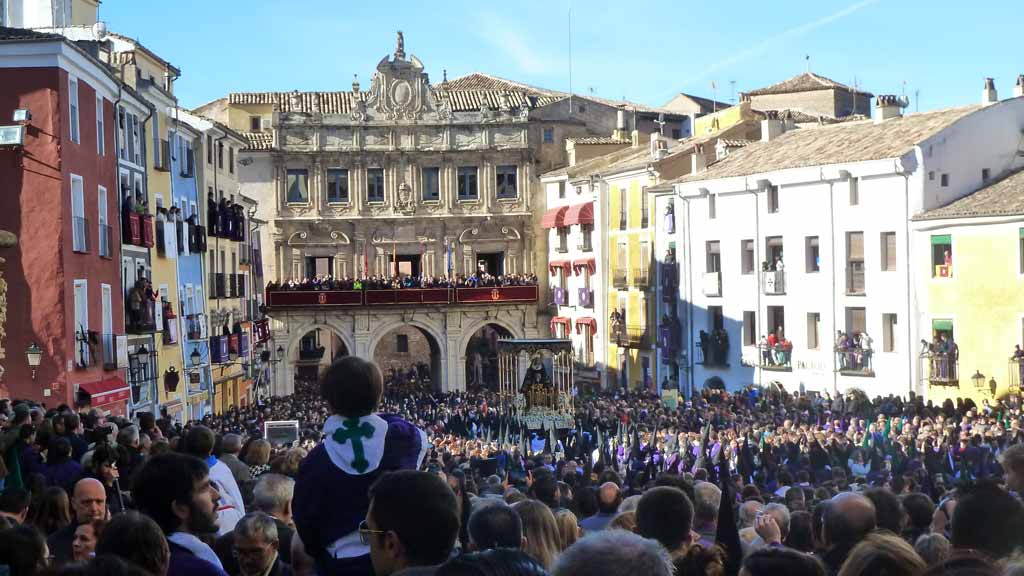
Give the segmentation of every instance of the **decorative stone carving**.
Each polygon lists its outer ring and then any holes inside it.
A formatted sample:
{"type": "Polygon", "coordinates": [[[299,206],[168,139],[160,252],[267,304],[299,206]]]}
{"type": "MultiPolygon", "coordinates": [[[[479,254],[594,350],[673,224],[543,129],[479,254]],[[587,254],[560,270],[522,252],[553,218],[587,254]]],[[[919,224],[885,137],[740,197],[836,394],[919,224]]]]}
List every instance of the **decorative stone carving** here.
{"type": "Polygon", "coordinates": [[[390,133],[383,131],[366,131],[364,134],[364,145],[368,148],[382,148],[390,146],[390,133]]]}
{"type": "Polygon", "coordinates": [[[437,150],[444,147],[444,132],[440,130],[428,130],[417,133],[418,142],[416,147],[421,150],[437,150]]]}
{"type": "Polygon", "coordinates": [[[479,147],[482,145],[482,136],[480,132],[476,130],[459,130],[454,133],[455,139],[455,147],[458,149],[469,149],[479,147]]]}
{"type": "Polygon", "coordinates": [[[349,114],[350,118],[355,122],[362,122],[366,120],[367,116],[367,109],[365,99],[360,95],[354,95],[353,98],[354,99],[353,106],[349,114]]]}
{"type": "Polygon", "coordinates": [[[291,112],[299,112],[302,106],[301,95],[297,89],[289,94],[289,106],[291,112]]]}
{"type": "Polygon", "coordinates": [[[480,108],[481,120],[486,123],[494,122],[496,119],[496,115],[495,111],[486,100],[481,102],[480,108]]]}
{"type": "Polygon", "coordinates": [[[296,148],[304,148],[312,146],[313,142],[313,139],[311,134],[304,132],[288,132],[285,136],[285,146],[296,148]]]}
{"type": "Polygon", "coordinates": [[[497,129],[493,134],[493,141],[496,148],[517,148],[525,146],[525,143],[522,130],[517,128],[497,129]]]}
{"type": "Polygon", "coordinates": [[[416,211],[416,204],[412,197],[412,189],[407,183],[403,182],[398,186],[398,199],[394,207],[395,213],[409,216],[414,215],[416,211]]]}
{"type": "Polygon", "coordinates": [[[324,148],[328,150],[346,150],[354,147],[352,130],[338,129],[327,131],[324,137],[324,148]]]}

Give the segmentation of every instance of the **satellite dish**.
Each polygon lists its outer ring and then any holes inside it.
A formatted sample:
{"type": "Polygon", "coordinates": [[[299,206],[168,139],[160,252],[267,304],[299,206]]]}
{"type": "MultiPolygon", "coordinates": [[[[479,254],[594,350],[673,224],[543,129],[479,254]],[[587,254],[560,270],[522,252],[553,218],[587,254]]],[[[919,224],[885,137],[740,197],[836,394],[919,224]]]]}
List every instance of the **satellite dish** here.
{"type": "Polygon", "coordinates": [[[101,21],[98,21],[92,26],[94,35],[97,41],[104,41],[106,38],[108,30],[105,22],[101,21]]]}

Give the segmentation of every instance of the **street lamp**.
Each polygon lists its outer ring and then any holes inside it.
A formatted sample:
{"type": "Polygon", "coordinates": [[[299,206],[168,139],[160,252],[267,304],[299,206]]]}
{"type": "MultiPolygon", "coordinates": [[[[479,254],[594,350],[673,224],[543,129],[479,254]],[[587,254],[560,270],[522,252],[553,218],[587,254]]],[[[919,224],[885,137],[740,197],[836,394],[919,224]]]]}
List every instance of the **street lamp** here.
{"type": "Polygon", "coordinates": [[[280,344],[275,351],[276,358],[276,362],[280,362],[283,360],[285,352],[282,346],[280,344]]]}
{"type": "Polygon", "coordinates": [[[148,366],[150,357],[150,353],[143,343],[136,352],[134,356],[138,363],[142,366],[148,366]]]}
{"type": "Polygon", "coordinates": [[[988,386],[989,384],[989,389],[993,398],[995,398],[997,392],[998,386],[996,381],[993,376],[989,381],[988,386]]]}
{"type": "Polygon", "coordinates": [[[975,386],[976,390],[980,391],[984,391],[986,387],[986,377],[976,369],[976,373],[972,376],[972,380],[975,386]]]}
{"type": "Polygon", "coordinates": [[[194,348],[192,353],[190,354],[190,358],[191,366],[194,368],[198,367],[201,361],[201,355],[198,349],[194,348]]]}
{"type": "Polygon", "coordinates": [[[42,355],[42,349],[34,342],[26,349],[26,355],[28,364],[32,369],[32,374],[31,378],[34,380],[36,376],[36,370],[41,363],[42,355]]]}

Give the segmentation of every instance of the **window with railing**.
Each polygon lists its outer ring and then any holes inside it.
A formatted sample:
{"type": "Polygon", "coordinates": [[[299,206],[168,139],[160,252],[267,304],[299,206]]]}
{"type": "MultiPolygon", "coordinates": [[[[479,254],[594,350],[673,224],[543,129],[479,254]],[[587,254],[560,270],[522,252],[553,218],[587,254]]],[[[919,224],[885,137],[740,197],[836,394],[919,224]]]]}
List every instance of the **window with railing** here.
{"type": "Polygon", "coordinates": [[[101,224],[99,227],[99,255],[104,258],[112,258],[112,227],[106,224],[101,224]]]}
{"type": "Polygon", "coordinates": [[[83,217],[73,217],[72,221],[73,225],[73,249],[75,252],[86,253],[89,251],[88,242],[88,232],[89,223],[87,219],[83,217]]]}

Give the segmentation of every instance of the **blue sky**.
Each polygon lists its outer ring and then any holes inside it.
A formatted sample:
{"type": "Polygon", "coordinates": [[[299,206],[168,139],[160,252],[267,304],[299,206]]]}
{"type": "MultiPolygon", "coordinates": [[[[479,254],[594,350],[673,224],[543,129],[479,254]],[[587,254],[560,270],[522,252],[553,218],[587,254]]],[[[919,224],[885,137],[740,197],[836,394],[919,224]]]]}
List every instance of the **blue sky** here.
{"type": "MultiPolygon", "coordinates": [[[[702,0],[572,0],[572,87],[575,92],[659,105],[680,91],[711,97],[714,80],[719,100],[729,100],[734,82],[736,93],[770,84],[804,71],[809,63],[812,71],[877,94],[906,92],[915,108],[926,110],[980,101],[984,76],[994,77],[1002,98],[1010,96],[1016,75],[1024,72],[1024,50],[1020,50],[1019,29],[1024,7],[1020,0],[991,0],[982,4],[937,0],[784,0],[715,2],[702,0]]],[[[450,79],[475,70],[558,90],[569,90],[569,0],[521,0],[514,2],[476,2],[464,0],[357,2],[342,0],[175,0],[170,4],[140,0],[104,0],[99,15],[113,31],[134,37],[183,70],[176,89],[182,105],[192,107],[235,91],[348,90],[356,73],[366,88],[377,62],[394,49],[395,30],[404,31],[406,50],[423,60],[432,81],[439,82],[445,68],[450,79]]]]}

